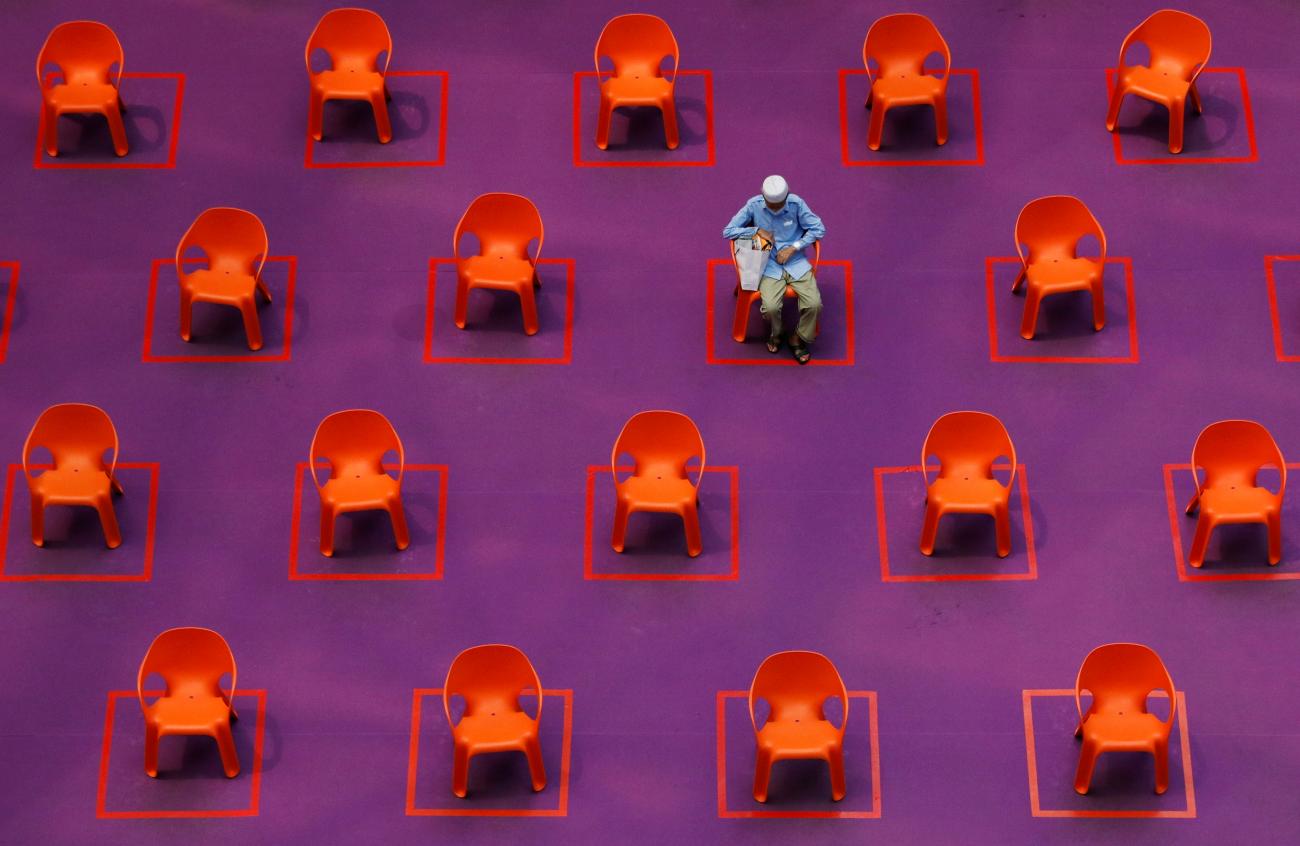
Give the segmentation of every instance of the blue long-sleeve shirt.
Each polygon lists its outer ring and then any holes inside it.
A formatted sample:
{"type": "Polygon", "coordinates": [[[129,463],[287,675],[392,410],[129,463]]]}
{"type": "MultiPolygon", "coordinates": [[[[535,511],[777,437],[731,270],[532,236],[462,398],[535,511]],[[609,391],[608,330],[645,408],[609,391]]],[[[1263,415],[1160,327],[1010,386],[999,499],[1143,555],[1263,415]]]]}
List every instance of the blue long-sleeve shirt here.
{"type": "Polygon", "coordinates": [[[780,279],[784,270],[797,280],[811,270],[811,264],[802,251],[825,236],[825,228],[821,220],[797,194],[789,193],[780,212],[772,212],[761,195],[750,198],[723,230],[723,237],[729,240],[751,237],[761,228],[771,233],[776,244],[764,272],[764,276],[780,279]],[[797,252],[783,265],[776,262],[776,254],[786,246],[796,246],[797,252]]]}

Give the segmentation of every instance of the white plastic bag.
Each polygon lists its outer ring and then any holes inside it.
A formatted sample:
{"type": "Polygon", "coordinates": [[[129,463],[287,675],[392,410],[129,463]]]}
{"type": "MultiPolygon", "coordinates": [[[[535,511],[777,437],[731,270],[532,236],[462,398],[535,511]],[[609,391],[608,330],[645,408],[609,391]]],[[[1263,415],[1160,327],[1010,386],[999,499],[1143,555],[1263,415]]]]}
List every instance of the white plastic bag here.
{"type": "Polygon", "coordinates": [[[733,243],[733,251],[739,272],[741,289],[747,291],[757,291],[771,252],[771,250],[762,248],[759,238],[738,238],[733,243]]]}

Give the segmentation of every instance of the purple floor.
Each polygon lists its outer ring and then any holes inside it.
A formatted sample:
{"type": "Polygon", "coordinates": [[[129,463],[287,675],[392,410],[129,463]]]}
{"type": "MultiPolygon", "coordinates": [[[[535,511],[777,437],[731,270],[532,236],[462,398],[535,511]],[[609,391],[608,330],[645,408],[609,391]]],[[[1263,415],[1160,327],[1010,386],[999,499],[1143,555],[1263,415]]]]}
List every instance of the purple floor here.
{"type": "MultiPolygon", "coordinates": [[[[124,546],[104,551],[94,519],[51,517],[51,549],[29,544],[25,484],[10,468],[0,593],[1,843],[550,843],[1283,844],[1300,842],[1299,505],[1287,506],[1283,564],[1265,568],[1263,531],[1222,532],[1203,571],[1180,565],[1193,521],[1167,509],[1186,497],[1191,443],[1207,422],[1244,416],[1264,423],[1288,456],[1300,456],[1294,385],[1300,345],[1300,228],[1296,223],[1300,11],[1292,0],[1196,0],[1215,37],[1202,118],[1189,118],[1187,152],[1172,164],[1123,164],[1105,127],[1107,72],[1127,31],[1159,4],[914,2],[947,36],[956,69],[949,145],[938,149],[925,111],[892,115],[880,154],[866,150],[865,78],[858,71],[865,29],[890,5],[710,3],[380,3],[397,46],[392,87],[395,141],[381,149],[365,111],[329,106],[324,140],[304,160],[308,96],[301,47],[328,2],[7,3],[0,70],[1,309],[13,302],[0,352],[0,444],[12,465],[38,412],[55,402],[93,402],[110,412],[122,440],[124,546]],[[781,172],[826,223],[822,365],[799,369],[780,359],[730,340],[730,287],[720,229],[768,173],[781,172]],[[1149,758],[1103,757],[1090,797],[1074,795],[1071,686],[1086,651],[1109,640],[1148,643],[1163,657],[1185,702],[1173,745],[1171,790],[1156,797],[1149,758]],[[533,796],[521,761],[476,762],[469,801],[451,797],[448,732],[434,691],[459,649],[488,641],[517,644],[533,659],[547,692],[542,732],[551,785],[533,796]],[[749,798],[754,746],[740,698],[763,656],[794,647],[827,653],[852,691],[846,800],[832,805],[825,769],[788,764],[764,807],[749,798]],[[188,624],[223,632],[239,661],[241,777],[227,782],[207,742],[165,742],[162,780],[144,777],[134,674],[152,636],[188,624]],[[991,527],[955,521],[933,560],[915,553],[923,489],[910,467],[934,418],[969,407],[1003,418],[1026,468],[1027,503],[1014,498],[1013,556],[995,559],[991,527]],[[610,485],[588,479],[633,411],[679,409],[699,422],[712,468],[703,483],[705,556],[686,562],[677,525],[633,518],[638,554],[609,553],[610,485]],[[317,502],[301,471],[314,427],[327,413],[352,406],[384,411],[406,443],[412,548],[394,555],[382,516],[339,528],[348,553],[326,562],[316,551],[317,502]],[[1091,335],[1086,301],[1052,304],[1039,341],[1020,340],[1010,282],[1013,220],[1028,199],[1057,192],[1082,197],[1106,229],[1113,263],[1106,270],[1108,328],[1091,335]],[[262,311],[268,346],[249,357],[234,315],[199,312],[192,345],[176,339],[174,245],[200,210],[220,204],[251,209],[268,225],[276,305],[262,311]],[[525,339],[514,302],[477,293],[466,333],[451,325],[452,272],[439,263],[429,332],[430,259],[450,257],[452,229],[471,198],[492,190],[531,197],[546,220],[541,334],[525,339]],[[54,24],[86,16],[109,23],[125,45],[130,157],[117,161],[99,122],[64,120],[65,156],[35,155],[39,106],[32,60],[54,24]],[[664,16],[681,44],[683,75],[681,150],[668,154],[655,116],[617,117],[610,151],[593,146],[591,53],[602,24],[632,6],[664,16]],[[708,579],[608,578],[615,574],[712,575],[708,579]],[[226,817],[137,817],[172,810],[226,817]]],[[[1120,121],[1124,161],[1166,160],[1164,112],[1130,99],[1120,121]]]]}

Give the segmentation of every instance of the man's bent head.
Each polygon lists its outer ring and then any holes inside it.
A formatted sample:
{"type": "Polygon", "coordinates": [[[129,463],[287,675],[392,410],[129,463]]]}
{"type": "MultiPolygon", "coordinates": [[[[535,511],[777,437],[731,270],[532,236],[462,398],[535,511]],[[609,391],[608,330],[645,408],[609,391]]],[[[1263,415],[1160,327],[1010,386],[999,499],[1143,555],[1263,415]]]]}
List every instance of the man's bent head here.
{"type": "Polygon", "coordinates": [[[763,180],[762,187],[762,195],[768,208],[774,212],[779,211],[783,208],[789,192],[788,184],[784,178],[778,175],[772,175],[763,180]]]}

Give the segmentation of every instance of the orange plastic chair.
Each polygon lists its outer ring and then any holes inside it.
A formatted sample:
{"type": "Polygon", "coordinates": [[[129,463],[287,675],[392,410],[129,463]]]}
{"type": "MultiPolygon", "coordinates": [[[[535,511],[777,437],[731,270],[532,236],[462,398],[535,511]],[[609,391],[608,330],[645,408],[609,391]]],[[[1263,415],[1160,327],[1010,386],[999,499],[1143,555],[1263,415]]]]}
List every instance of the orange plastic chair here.
{"type": "Polygon", "coordinates": [[[1268,534],[1268,564],[1275,567],[1281,560],[1281,512],[1286,483],[1286,465],[1279,448],[1269,432],[1259,423],[1246,420],[1227,420],[1210,424],[1198,436],[1193,447],[1192,465],[1198,488],[1185,510],[1190,515],[1200,510],[1189,558],[1190,565],[1199,569],[1202,565],[1213,529],[1222,524],[1265,523],[1268,534]],[[1280,475],[1279,490],[1274,493],[1256,483],[1260,469],[1269,466],[1277,468],[1280,475]],[[1201,483],[1198,470],[1204,468],[1205,482],[1201,483]]]}
{"type": "Polygon", "coordinates": [[[180,336],[187,342],[191,340],[192,306],[197,301],[231,306],[240,309],[250,350],[260,350],[263,344],[257,309],[257,296],[259,292],[269,304],[272,296],[260,275],[268,254],[269,246],[266,230],[259,218],[251,212],[227,207],[215,207],[202,212],[182,237],[176,250],[176,265],[180,289],[180,336]],[[184,253],[193,248],[201,249],[206,258],[206,267],[187,272],[184,267],[184,253]]]}
{"type": "Polygon", "coordinates": [[[469,291],[476,288],[512,291],[520,298],[525,334],[535,335],[539,327],[534,289],[541,284],[536,268],[542,245],[544,232],[541,216],[535,205],[523,196],[507,193],[488,193],[477,197],[469,206],[458,223],[454,233],[453,248],[457,271],[457,289],[454,315],[455,325],[463,330],[466,326],[469,291]],[[467,232],[474,234],[480,243],[478,255],[462,257],[459,249],[462,236],[467,232]],[[527,249],[534,239],[538,243],[531,257],[527,249]]]}
{"type": "Polygon", "coordinates": [[[229,778],[237,777],[240,768],[231,725],[238,717],[232,702],[236,687],[236,667],[233,655],[226,641],[217,632],[204,628],[186,627],[170,629],[159,634],[151,644],[140,666],[137,685],[138,696],[144,715],[146,732],[145,749],[145,771],[151,777],[158,777],[158,746],[161,738],[170,735],[196,735],[213,737],[218,746],[225,775],[229,778]],[[160,675],[166,684],[163,694],[152,703],[146,702],[145,679],[152,674],[160,675]],[[230,678],[230,692],[221,689],[221,680],[227,674],[230,678]]]}
{"type": "Polygon", "coordinates": [[[995,519],[997,551],[998,557],[1006,557],[1011,551],[1009,498],[1017,467],[1014,447],[1005,426],[994,415],[975,411],[954,411],[941,416],[932,426],[923,444],[921,462],[926,488],[926,510],[920,544],[920,551],[929,557],[933,552],[940,518],[948,513],[987,514],[995,519]],[[1006,485],[999,482],[993,474],[993,463],[1003,456],[1009,458],[1011,470],[1006,485]],[[930,482],[927,462],[931,457],[939,459],[940,467],[935,481],[930,482]]]}
{"type": "Polygon", "coordinates": [[[342,8],[329,11],[318,22],[307,43],[305,56],[311,87],[309,126],[311,138],[321,141],[324,105],[327,100],[352,100],[369,101],[373,111],[380,143],[388,143],[392,138],[392,130],[386,103],[391,99],[386,84],[386,75],[392,51],[392,39],[383,19],[373,11],[356,8],[342,8]],[[318,72],[311,70],[311,55],[317,49],[325,50],[331,62],[330,69],[318,72]],[[380,54],[385,56],[382,69],[377,65],[380,54]]]}
{"type": "Polygon", "coordinates": [[[44,143],[47,154],[52,157],[58,156],[58,118],[65,114],[102,114],[108,123],[116,155],[122,157],[128,154],[128,143],[122,115],[127,109],[120,95],[120,83],[125,55],[114,32],[103,23],[82,20],[62,23],[52,30],[38,54],[36,73],[43,100],[44,143]],[[57,66],[61,82],[47,84],[45,69],[50,64],[57,66]]]}
{"type": "Polygon", "coordinates": [[[1124,97],[1133,94],[1166,107],[1170,115],[1168,147],[1171,155],[1182,152],[1186,100],[1189,92],[1196,115],[1203,111],[1200,95],[1194,83],[1208,61],[1211,51],[1211,36],[1209,28],[1201,19],[1181,11],[1166,9],[1153,13],[1126,36],[1121,47],[1115,87],[1111,95],[1106,123],[1108,131],[1115,132],[1124,97]],[[1134,41],[1147,45],[1150,55],[1150,64],[1126,66],[1123,58],[1134,41]]]}
{"type": "Polygon", "coordinates": [[[1076,773],[1075,790],[1081,794],[1087,794],[1098,755],[1110,751],[1150,752],[1155,762],[1155,793],[1164,794],[1168,787],[1168,741],[1175,718],[1177,703],[1176,694],[1170,675],[1158,655],[1148,647],[1132,643],[1111,643],[1092,649],[1081,666],[1076,682],[1075,697],[1080,720],[1074,736],[1082,738],[1080,759],[1076,773]],[[1168,719],[1164,721],[1147,712],[1146,702],[1150,693],[1157,690],[1166,692],[1170,702],[1168,719]],[[1092,703],[1085,715],[1081,703],[1081,691],[1086,689],[1092,693],[1092,703]]]}
{"type": "MultiPolygon", "coordinates": [[[[735,246],[733,241],[730,248],[737,279],[733,294],[737,299],[736,308],[733,320],[732,339],[741,344],[746,339],[751,311],[755,305],[761,301],[760,291],[746,291],[740,287],[740,270],[735,257],[735,246]]],[[[821,242],[817,241],[812,246],[811,262],[814,275],[816,274],[820,258],[821,242]]],[[[797,295],[793,287],[787,284],[784,294],[784,299],[796,299],[797,295]]],[[[820,333],[820,319],[815,330],[820,333]]]]}
{"type": "Polygon", "coordinates": [[[823,655],[809,651],[786,651],[771,655],[763,661],[756,673],[749,692],[749,710],[757,741],[756,765],[753,795],[757,802],[767,802],[771,765],[782,760],[824,759],[829,766],[833,801],[841,801],[846,793],[843,753],[843,744],[849,709],[849,698],[843,681],[833,663],[823,655]],[[841,724],[837,727],[825,716],[824,705],[829,698],[839,698],[842,708],[841,724]],[[767,700],[771,713],[760,727],[755,714],[755,699],[767,700]]]}
{"type": "Polygon", "coordinates": [[[33,543],[40,548],[44,545],[44,509],[50,505],[95,507],[100,519],[107,547],[111,549],[119,547],[122,539],[112,502],[112,492],[123,493],[123,488],[114,474],[118,453],[118,437],[111,420],[103,410],[93,405],[70,403],[50,406],[38,418],[24,443],[23,466],[31,497],[31,526],[33,543]],[[52,468],[33,476],[32,453],[38,448],[46,448],[53,457],[52,468]],[[111,455],[106,467],[105,456],[109,451],[111,455]]]}
{"type": "Polygon", "coordinates": [[[628,518],[632,513],[640,511],[678,514],[683,521],[689,557],[696,557],[703,551],[698,510],[698,489],[705,467],[705,448],[697,425],[686,415],[674,411],[653,410],[636,413],[625,425],[612,449],[611,462],[616,492],[616,506],[612,542],[613,551],[623,553],[628,518]],[[632,475],[623,480],[619,479],[619,455],[631,455],[635,463],[632,475]],[[692,482],[686,465],[697,456],[699,460],[697,478],[692,482]]]}
{"type": "Polygon", "coordinates": [[[680,145],[674,95],[680,51],[672,31],[661,18],[647,14],[624,14],[610,20],[599,35],[595,50],[596,71],[601,91],[596,143],[599,150],[607,149],[612,112],[619,107],[653,106],[662,112],[667,149],[675,149],[680,145]],[[672,78],[664,78],[660,64],[665,57],[672,57],[672,78]],[[601,69],[601,57],[609,58],[615,67],[607,80],[603,75],[610,72],[601,69]]]}
{"type": "Polygon", "coordinates": [[[327,557],[333,556],[334,519],[340,514],[359,511],[384,510],[390,516],[397,549],[404,550],[409,546],[410,540],[401,499],[401,483],[404,470],[404,450],[396,431],[386,417],[374,410],[352,409],[331,413],[318,426],[310,448],[309,459],[312,476],[320,494],[321,511],[320,552],[327,557]],[[389,452],[397,452],[398,463],[396,479],[388,474],[383,467],[383,456],[389,452]],[[324,485],[319,482],[316,462],[324,460],[330,465],[330,475],[324,485]]]}
{"type": "Polygon", "coordinates": [[[1104,232],[1093,215],[1081,201],[1072,196],[1056,195],[1033,200],[1022,209],[1015,224],[1014,235],[1022,266],[1011,289],[1014,295],[1027,280],[1026,300],[1020,335],[1026,339],[1033,339],[1042,297],[1087,289],[1091,294],[1094,330],[1101,331],[1105,322],[1103,280],[1106,245],[1104,232]],[[1076,255],[1080,238],[1093,235],[1100,244],[1100,255],[1095,259],[1076,255]],[[1023,247],[1028,246],[1028,258],[1023,247]]]}
{"type": "Polygon", "coordinates": [[[937,145],[945,144],[948,137],[946,105],[946,89],[950,73],[951,59],[949,47],[931,20],[922,14],[902,13],[883,16],[871,24],[863,46],[863,59],[871,85],[864,105],[872,111],[868,132],[868,147],[875,152],[881,145],[885,116],[888,110],[896,106],[930,105],[934,113],[937,145]],[[925,72],[924,61],[932,53],[940,53],[944,62],[943,74],[939,78],[925,72]],[[873,76],[870,62],[874,59],[878,64],[878,69],[873,76]]]}
{"type": "Polygon", "coordinates": [[[515,647],[502,644],[491,644],[469,648],[457,655],[449,669],[443,692],[444,709],[452,731],[454,748],[452,792],[461,799],[467,796],[470,759],[477,754],[514,751],[522,752],[528,760],[533,791],[540,792],[546,787],[546,777],[539,736],[539,728],[544,698],[540,681],[536,671],[524,653],[515,647]],[[523,695],[537,695],[536,717],[530,717],[520,706],[523,695]],[[458,723],[452,718],[451,701],[454,696],[463,697],[466,708],[458,723]]]}

